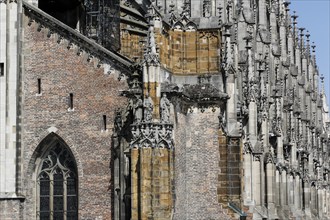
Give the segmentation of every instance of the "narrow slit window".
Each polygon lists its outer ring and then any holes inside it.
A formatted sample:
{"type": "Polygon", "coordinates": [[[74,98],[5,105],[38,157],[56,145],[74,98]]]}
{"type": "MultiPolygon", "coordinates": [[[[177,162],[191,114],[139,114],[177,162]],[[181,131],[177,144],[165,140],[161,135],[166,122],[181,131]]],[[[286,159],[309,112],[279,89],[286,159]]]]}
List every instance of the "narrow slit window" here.
{"type": "Polygon", "coordinates": [[[37,81],[38,81],[38,94],[41,94],[41,80],[39,77],[37,81]]]}
{"type": "Polygon", "coordinates": [[[69,108],[72,109],[73,109],[73,93],[70,93],[69,96],[69,108]]]}
{"type": "Polygon", "coordinates": [[[4,63],[0,63],[0,76],[4,76],[4,63]]]}
{"type": "Polygon", "coordinates": [[[107,119],[106,115],[103,115],[103,130],[106,131],[107,129],[107,119]]]}

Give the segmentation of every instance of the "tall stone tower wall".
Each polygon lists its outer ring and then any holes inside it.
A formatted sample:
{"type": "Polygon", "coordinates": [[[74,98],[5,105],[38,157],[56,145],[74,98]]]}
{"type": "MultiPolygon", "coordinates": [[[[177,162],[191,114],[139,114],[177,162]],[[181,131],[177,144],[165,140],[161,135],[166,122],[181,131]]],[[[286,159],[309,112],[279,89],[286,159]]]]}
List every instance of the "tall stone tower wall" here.
{"type": "Polygon", "coordinates": [[[0,218],[11,218],[19,216],[20,210],[20,196],[18,195],[17,188],[18,181],[17,176],[20,172],[17,166],[17,160],[19,160],[20,146],[20,141],[19,137],[20,129],[20,123],[19,114],[20,116],[19,102],[20,98],[17,92],[20,86],[20,78],[19,74],[20,68],[20,56],[18,52],[20,49],[20,41],[19,34],[21,30],[19,27],[19,13],[21,5],[15,1],[0,1],[0,66],[1,70],[0,81],[0,209],[3,210],[0,214],[0,218]]]}

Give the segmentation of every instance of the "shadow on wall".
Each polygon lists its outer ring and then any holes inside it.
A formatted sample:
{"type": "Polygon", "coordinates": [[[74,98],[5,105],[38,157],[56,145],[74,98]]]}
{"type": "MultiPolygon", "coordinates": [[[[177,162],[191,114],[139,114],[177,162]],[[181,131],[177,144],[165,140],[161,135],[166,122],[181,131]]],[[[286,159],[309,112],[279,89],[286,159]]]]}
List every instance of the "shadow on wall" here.
{"type": "Polygon", "coordinates": [[[74,29],[76,29],[78,24],[80,23],[84,23],[84,9],[83,2],[80,0],[40,0],[38,4],[40,9],[57,19],[67,25],[74,29]]]}

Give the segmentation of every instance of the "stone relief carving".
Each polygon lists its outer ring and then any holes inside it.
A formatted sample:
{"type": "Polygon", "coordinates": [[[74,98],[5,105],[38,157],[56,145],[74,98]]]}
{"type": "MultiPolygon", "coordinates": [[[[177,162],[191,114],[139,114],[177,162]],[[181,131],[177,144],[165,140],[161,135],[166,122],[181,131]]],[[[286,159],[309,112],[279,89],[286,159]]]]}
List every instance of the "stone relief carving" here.
{"type": "Polygon", "coordinates": [[[150,123],[141,123],[143,124],[136,125],[136,124],[131,126],[131,127],[133,138],[130,144],[130,147],[133,148],[149,147],[156,148],[166,148],[171,149],[173,148],[173,144],[172,135],[173,125],[166,124],[166,125],[162,124],[150,123]]]}
{"type": "Polygon", "coordinates": [[[140,123],[142,120],[143,102],[140,95],[137,95],[136,98],[136,100],[133,106],[133,110],[134,120],[135,123],[140,123]]]}
{"type": "Polygon", "coordinates": [[[143,103],[144,111],[144,120],[145,122],[149,122],[152,121],[153,110],[153,106],[154,106],[153,102],[150,96],[147,94],[145,98],[143,103]]]}
{"type": "Polygon", "coordinates": [[[167,123],[169,122],[170,112],[170,102],[167,98],[167,97],[166,93],[164,93],[160,101],[161,118],[161,122],[163,123],[167,123]]]}

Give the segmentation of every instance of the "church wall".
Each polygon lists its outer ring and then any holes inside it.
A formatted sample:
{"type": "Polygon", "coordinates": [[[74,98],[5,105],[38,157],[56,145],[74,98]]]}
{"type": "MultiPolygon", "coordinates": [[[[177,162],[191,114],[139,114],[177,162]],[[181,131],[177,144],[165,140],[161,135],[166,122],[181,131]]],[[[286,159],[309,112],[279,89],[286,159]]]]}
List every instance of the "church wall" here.
{"type": "Polygon", "coordinates": [[[197,108],[192,113],[188,111],[188,114],[177,113],[177,119],[175,126],[174,138],[175,142],[175,195],[176,199],[175,204],[175,219],[225,219],[227,218],[223,211],[221,206],[218,202],[217,187],[218,185],[219,165],[220,160],[218,134],[219,126],[219,109],[214,112],[210,109],[206,109],[202,114],[197,108]]]}
{"type": "Polygon", "coordinates": [[[19,200],[0,200],[0,208],[1,206],[0,213],[0,219],[7,220],[12,220],[19,219],[21,211],[21,207],[22,207],[19,200]]]}
{"type": "Polygon", "coordinates": [[[27,23],[29,18],[25,17],[24,22],[25,26],[24,41],[24,55],[23,92],[22,139],[23,153],[24,193],[26,197],[24,209],[24,219],[35,219],[36,211],[35,201],[36,193],[36,169],[38,165],[36,159],[43,149],[36,151],[37,146],[49,133],[54,132],[65,141],[75,157],[78,168],[78,197],[79,219],[111,219],[111,198],[110,181],[111,176],[109,167],[111,155],[111,140],[115,111],[126,106],[126,99],[120,96],[120,90],[127,88],[126,80],[118,81],[118,75],[114,73],[109,74],[104,70],[103,65],[98,69],[96,60],[87,61],[88,56],[84,52],[78,57],[76,45],[68,49],[68,42],[64,39],[58,44],[56,33],[47,38],[48,29],[44,28],[38,31],[39,24],[34,22],[29,27],[27,23]],[[73,93],[73,109],[70,109],[69,102],[70,93],[73,93]],[[107,130],[104,130],[103,115],[106,115],[107,130]],[[38,94],[38,79],[41,80],[41,94],[38,94]]]}
{"type": "Polygon", "coordinates": [[[17,139],[19,128],[17,128],[17,112],[18,114],[17,105],[18,105],[16,93],[18,77],[17,71],[18,61],[17,50],[18,46],[17,13],[18,3],[8,1],[8,3],[0,2],[0,66],[1,70],[0,79],[0,155],[0,198],[12,197],[16,197],[16,165],[15,161],[17,146],[17,139]]]}
{"type": "Polygon", "coordinates": [[[157,44],[159,47],[160,60],[163,67],[171,71],[175,75],[184,75],[207,74],[216,74],[219,72],[220,48],[220,36],[218,30],[212,31],[200,31],[192,30],[184,31],[178,27],[178,29],[168,31],[166,35],[157,33],[157,44]]]}

